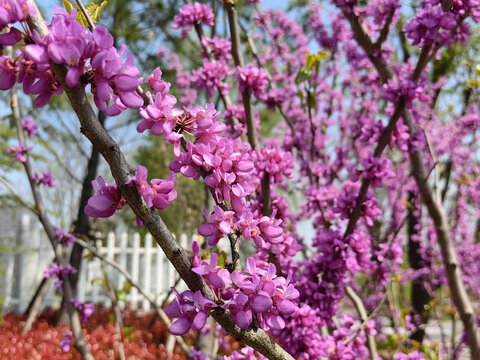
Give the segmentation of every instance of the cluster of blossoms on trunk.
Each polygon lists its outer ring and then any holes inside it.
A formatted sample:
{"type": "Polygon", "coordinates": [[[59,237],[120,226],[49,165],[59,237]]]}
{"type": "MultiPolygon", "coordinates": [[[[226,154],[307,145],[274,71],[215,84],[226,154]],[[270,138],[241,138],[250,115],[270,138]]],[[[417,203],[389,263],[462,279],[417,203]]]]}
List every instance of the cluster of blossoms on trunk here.
{"type": "MultiPolygon", "coordinates": [[[[360,294],[369,314],[382,304],[381,294],[388,291],[393,276],[400,275],[400,284],[423,281],[433,295],[448,282],[432,222],[422,214],[418,190],[411,178],[407,158],[418,150],[424,155],[428,169],[433,172],[440,161],[449,158],[450,168],[436,185],[455,181],[456,195],[441,201],[456,203],[446,214],[453,222],[449,235],[454,239],[467,292],[480,296],[477,278],[480,247],[471,229],[472,206],[480,206],[480,169],[475,160],[479,111],[466,102],[464,111],[445,126],[434,107],[446,79],[430,79],[425,68],[417,75],[418,64],[404,53],[405,62],[395,61],[402,56],[386,41],[389,27],[397,26],[404,37],[403,52],[409,52],[408,44],[427,52],[427,61],[439,56],[451,44],[466,44],[472,23],[480,21],[480,1],[453,1],[446,11],[439,0],[426,0],[405,24],[401,23],[399,0],[377,0],[361,5],[349,0],[336,0],[327,20],[318,4],[310,4],[304,14],[318,46],[331,55],[327,63],[315,62],[310,51],[310,42],[302,27],[279,10],[258,11],[253,17],[255,28],[252,39],[264,42],[266,48],[255,56],[255,63],[237,67],[230,52],[235,51],[229,39],[202,36],[201,26],[214,26],[215,13],[207,4],[185,4],[174,19],[173,29],[181,29],[182,39],[195,29],[200,37],[202,63],[198,68],[187,72],[176,59],[169,70],[176,71],[177,87],[183,92],[179,99],[170,94],[171,84],[162,79],[160,67],[143,79],[124,45],[118,50],[110,33],[102,26],[91,32],[75,21],[76,11],[57,10],[45,38],[36,33],[24,33],[9,24],[24,22],[32,10],[25,0],[0,0],[0,46],[25,45],[14,57],[0,56],[0,89],[7,90],[20,83],[25,94],[35,95],[34,106],[41,107],[64,90],[50,66],[67,65],[66,85],[89,87],[96,107],[111,117],[130,109],[137,110],[142,120],[137,127],[139,134],[147,130],[172,145],[175,158],[169,165],[169,178],[148,180],[148,170],[141,165],[125,184],[109,184],[100,176],[92,183],[95,191],[84,211],[91,217],[108,218],[127,204],[120,190],[124,186],[135,188],[149,208],[166,209],[176,198],[175,182],[177,175],[204,181],[215,202],[213,209],[205,209],[205,221],[196,229],[211,248],[225,242],[237,243],[252,242],[256,251],[241,271],[238,257],[221,264],[217,250],[208,248],[209,258],[202,258],[199,245],[194,242],[191,271],[201,277],[215,295],[211,299],[200,292],[172,290],[177,298],[165,307],[165,312],[174,319],[169,331],[177,335],[204,329],[208,316],[216,311],[227,311],[237,326],[245,330],[259,328],[269,332],[295,358],[367,359],[366,339],[370,336],[385,337],[380,318],[363,323],[346,312],[340,321],[337,315],[348,286],[360,294]],[[249,114],[240,104],[247,99],[255,106],[279,112],[287,120],[273,129],[273,136],[283,136],[282,142],[259,137],[259,145],[244,141],[250,127],[260,128],[260,113],[249,114]],[[412,269],[403,269],[403,245],[417,246],[420,259],[412,269]],[[291,213],[284,192],[296,187],[304,193],[297,212],[291,213]],[[310,219],[314,234],[309,242],[297,235],[296,226],[300,219],[310,219]],[[199,91],[225,105],[196,105],[199,91]],[[365,53],[355,41],[371,37],[371,53],[365,53]],[[375,147],[389,129],[385,155],[375,147]],[[413,126],[403,112],[397,117],[400,104],[412,115],[413,126]],[[408,216],[410,234],[401,230],[408,216]],[[360,35],[349,30],[358,21],[360,35]],[[361,287],[355,279],[368,278],[361,287]],[[302,250],[303,261],[294,258],[302,250]],[[330,329],[321,334],[321,326],[330,329]]],[[[44,276],[56,278],[58,288],[64,276],[76,272],[71,266],[52,263],[44,276]]],[[[21,142],[7,149],[17,162],[25,162],[31,148],[21,142]]],[[[264,359],[263,355],[247,347],[223,359],[264,359]]],[[[21,124],[30,139],[37,133],[37,125],[27,117],[21,124]]],[[[49,172],[35,175],[35,182],[52,187],[55,181],[49,172]]],[[[73,299],[72,304],[86,318],[91,312],[91,307],[73,299]]],[[[74,241],[73,236],[57,229],[57,239],[66,246],[74,241]]],[[[394,359],[424,359],[416,350],[409,354],[395,353],[394,359]]],[[[73,338],[67,333],[61,346],[68,349],[73,338]]],[[[202,359],[202,353],[193,349],[192,358],[202,359]]],[[[421,323],[419,313],[410,317],[421,323]]]]}
{"type": "Polygon", "coordinates": [[[218,306],[228,310],[238,326],[242,329],[246,329],[251,326],[254,319],[257,325],[265,330],[280,331],[285,327],[284,316],[292,314],[296,308],[295,302],[299,295],[298,291],[290,284],[291,272],[287,279],[276,275],[275,265],[269,264],[266,270],[258,266],[254,258],[248,258],[245,270],[240,273],[235,270],[231,273],[226,269],[218,265],[218,255],[212,251],[209,259],[201,259],[199,245],[195,242],[192,247],[194,255],[192,266],[192,271],[202,276],[214,292],[216,297],[216,303],[204,298],[199,291],[194,294],[188,290],[180,294],[176,293],[177,298],[164,309],[169,316],[180,318],[171,325],[171,331],[178,335],[184,334],[192,327],[196,330],[202,329],[205,324],[209,311],[218,306]]]}

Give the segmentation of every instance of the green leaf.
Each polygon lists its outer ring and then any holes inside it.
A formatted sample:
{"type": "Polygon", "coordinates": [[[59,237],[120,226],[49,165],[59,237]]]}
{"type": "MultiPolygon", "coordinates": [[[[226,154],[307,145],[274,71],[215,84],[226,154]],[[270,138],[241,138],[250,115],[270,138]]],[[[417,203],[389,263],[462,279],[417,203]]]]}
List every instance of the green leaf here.
{"type": "Polygon", "coordinates": [[[327,58],[328,58],[329,54],[327,52],[323,51],[319,51],[318,53],[312,54],[308,52],[307,51],[306,58],[306,67],[308,70],[312,70],[314,66],[317,70],[321,61],[327,58]]]}
{"type": "Polygon", "coordinates": [[[135,327],[133,326],[126,326],[122,329],[124,330],[124,335],[127,337],[133,334],[135,330],[135,327]]]}
{"type": "Polygon", "coordinates": [[[120,301],[126,303],[127,301],[127,292],[124,290],[116,290],[116,294],[118,301],[120,301]]]}
{"type": "Polygon", "coordinates": [[[480,64],[477,64],[475,68],[475,76],[480,76],[480,64]]]}
{"type": "Polygon", "coordinates": [[[122,290],[127,291],[131,289],[132,287],[132,285],[130,281],[125,281],[123,284],[122,290]]]}
{"type": "MultiPolygon", "coordinates": [[[[95,4],[97,3],[92,2],[88,3],[85,7],[86,13],[93,23],[97,23],[99,21],[101,14],[103,10],[106,6],[107,5],[107,1],[103,1],[100,5],[95,4]]],[[[80,23],[85,27],[88,27],[88,23],[87,19],[79,7],[75,6],[73,7],[77,9],[77,13],[76,20],[80,23]]],[[[68,2],[67,0],[62,0],[64,1],[68,2]]],[[[63,5],[67,8],[65,4],[63,5]]],[[[68,4],[72,6],[69,2],[68,4]]]]}
{"type": "Polygon", "coordinates": [[[313,72],[311,69],[307,69],[306,67],[302,67],[299,71],[296,77],[295,82],[297,85],[307,80],[312,76],[313,72]]]}
{"type": "Polygon", "coordinates": [[[69,14],[71,14],[71,11],[72,13],[74,7],[73,6],[68,0],[62,0],[62,3],[64,7],[69,14]]]}

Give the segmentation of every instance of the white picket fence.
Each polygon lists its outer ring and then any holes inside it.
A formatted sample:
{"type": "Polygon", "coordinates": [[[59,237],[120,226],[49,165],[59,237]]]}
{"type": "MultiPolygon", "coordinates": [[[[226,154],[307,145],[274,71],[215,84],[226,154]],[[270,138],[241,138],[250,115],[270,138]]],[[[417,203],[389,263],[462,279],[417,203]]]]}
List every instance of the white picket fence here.
{"type": "MultiPolygon", "coordinates": [[[[29,215],[24,214],[21,218],[21,223],[16,238],[4,239],[0,232],[0,308],[16,312],[23,312],[42,278],[45,269],[53,259],[53,252],[44,234],[29,215]]],[[[159,302],[163,301],[164,297],[178,280],[178,275],[159,246],[158,247],[149,234],[142,239],[138,233],[131,235],[124,233],[117,235],[109,233],[104,242],[97,242],[97,251],[111,261],[115,261],[130,274],[134,281],[140,285],[150,297],[159,302]]],[[[84,258],[79,276],[78,296],[81,301],[86,301],[109,306],[110,301],[105,284],[100,259],[90,256],[84,258]]],[[[133,287],[127,291],[127,303],[131,306],[145,310],[150,310],[150,303],[133,287]]],[[[112,267],[106,264],[106,273],[111,284],[117,289],[121,289],[127,279],[112,267]]],[[[61,298],[52,285],[44,301],[42,306],[60,307],[61,298]]],[[[184,234],[179,240],[182,247],[189,248],[192,241],[184,234]]],[[[183,290],[186,286],[180,280],[177,286],[183,290]]],[[[84,250],[85,256],[90,252],[84,250]]]]}

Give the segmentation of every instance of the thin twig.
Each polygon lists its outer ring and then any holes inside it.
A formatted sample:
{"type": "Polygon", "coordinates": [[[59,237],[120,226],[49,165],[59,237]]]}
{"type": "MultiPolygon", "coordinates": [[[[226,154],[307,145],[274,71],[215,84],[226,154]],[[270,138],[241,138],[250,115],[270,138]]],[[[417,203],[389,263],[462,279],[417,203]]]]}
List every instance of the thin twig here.
{"type": "MultiPolygon", "coordinates": [[[[353,341],[357,337],[360,332],[364,330],[368,323],[379,310],[381,306],[382,306],[386,299],[386,293],[385,293],[380,301],[372,312],[364,319],[360,319],[362,322],[360,327],[348,338],[344,341],[344,345],[346,346],[353,341]]],[[[346,292],[348,297],[353,301],[354,301],[351,296],[351,291],[353,291],[352,287],[348,287],[346,292]]],[[[364,308],[365,308],[363,304],[363,301],[362,304],[364,308]]]]}
{"type": "MultiPolygon", "coordinates": [[[[366,326],[369,320],[369,318],[367,315],[366,309],[361,299],[350,286],[347,286],[345,290],[346,295],[351,299],[354,304],[357,311],[362,322],[362,326],[366,326]]],[[[371,359],[376,360],[378,357],[377,349],[375,339],[371,334],[366,333],[367,341],[367,345],[369,349],[371,359]]],[[[385,295],[382,301],[384,301],[385,295]]],[[[352,341],[354,340],[346,339],[352,341]]],[[[345,343],[348,344],[348,342],[345,343]]]]}
{"type": "Polygon", "coordinates": [[[14,195],[15,199],[21,203],[21,205],[33,212],[36,215],[38,215],[38,211],[35,208],[35,207],[30,204],[26,203],[18,193],[14,187],[4,178],[0,175],[0,182],[4,184],[10,192],[14,195]]]}

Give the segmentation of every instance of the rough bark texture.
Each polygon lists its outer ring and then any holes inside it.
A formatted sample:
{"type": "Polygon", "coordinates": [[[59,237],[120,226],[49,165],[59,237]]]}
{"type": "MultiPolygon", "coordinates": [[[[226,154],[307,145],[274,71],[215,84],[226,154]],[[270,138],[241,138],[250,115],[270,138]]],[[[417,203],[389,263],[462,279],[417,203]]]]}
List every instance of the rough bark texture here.
{"type": "MultiPolygon", "coordinates": [[[[428,322],[429,316],[429,312],[426,308],[432,298],[424,285],[424,282],[420,279],[416,279],[412,281],[411,297],[412,299],[412,306],[411,315],[418,315],[422,323],[411,333],[410,338],[422,344],[425,334],[425,330],[424,325],[428,322]]],[[[414,202],[414,197],[413,193],[409,192],[409,202],[407,227],[408,243],[408,257],[411,268],[416,270],[421,269],[427,266],[418,252],[420,248],[420,244],[411,237],[419,232],[414,228],[418,225],[418,218],[412,213],[416,210],[414,202]]]]}

